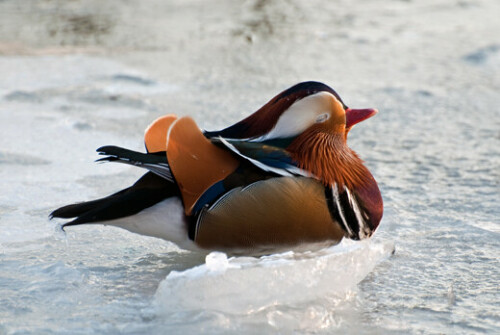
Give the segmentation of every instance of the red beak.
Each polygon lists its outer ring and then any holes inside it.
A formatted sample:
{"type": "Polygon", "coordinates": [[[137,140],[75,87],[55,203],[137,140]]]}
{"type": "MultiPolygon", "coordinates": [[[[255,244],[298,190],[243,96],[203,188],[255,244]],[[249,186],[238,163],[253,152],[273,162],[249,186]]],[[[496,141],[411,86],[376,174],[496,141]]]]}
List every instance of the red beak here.
{"type": "Polygon", "coordinates": [[[346,112],[346,129],[349,129],[356,124],[369,118],[373,116],[378,113],[378,109],[355,109],[347,108],[345,112],[346,112]]]}

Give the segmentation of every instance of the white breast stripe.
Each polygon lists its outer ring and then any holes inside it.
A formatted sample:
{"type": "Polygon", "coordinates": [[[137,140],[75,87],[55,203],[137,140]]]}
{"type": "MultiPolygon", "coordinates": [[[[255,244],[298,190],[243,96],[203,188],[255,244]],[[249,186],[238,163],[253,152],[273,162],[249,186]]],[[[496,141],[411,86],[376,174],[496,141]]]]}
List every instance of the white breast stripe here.
{"type": "Polygon", "coordinates": [[[348,232],[349,236],[355,236],[347,223],[345,218],[342,206],[341,207],[338,191],[338,187],[336,183],[331,185],[333,186],[331,187],[332,191],[333,198],[334,198],[340,215],[344,226],[348,232]]]}
{"type": "Polygon", "coordinates": [[[359,235],[360,239],[366,238],[369,237],[369,230],[364,220],[358,204],[357,201],[350,191],[347,187],[343,187],[346,191],[348,196],[349,202],[354,211],[356,218],[358,222],[359,230],[359,235]]]}

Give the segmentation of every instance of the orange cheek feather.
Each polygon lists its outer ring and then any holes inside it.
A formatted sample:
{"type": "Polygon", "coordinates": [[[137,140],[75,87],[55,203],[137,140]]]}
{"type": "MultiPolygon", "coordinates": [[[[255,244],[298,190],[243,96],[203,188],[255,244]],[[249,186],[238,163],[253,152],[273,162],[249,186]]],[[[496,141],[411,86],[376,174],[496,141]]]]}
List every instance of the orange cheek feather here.
{"type": "Polygon", "coordinates": [[[355,152],[348,148],[345,142],[345,128],[341,125],[337,130],[335,126],[329,131],[320,126],[316,126],[307,130],[298,137],[287,149],[291,153],[294,160],[297,161],[300,167],[312,173],[326,185],[331,185],[335,183],[340,187],[345,185],[349,188],[353,188],[368,182],[370,174],[368,170],[355,152]]]}

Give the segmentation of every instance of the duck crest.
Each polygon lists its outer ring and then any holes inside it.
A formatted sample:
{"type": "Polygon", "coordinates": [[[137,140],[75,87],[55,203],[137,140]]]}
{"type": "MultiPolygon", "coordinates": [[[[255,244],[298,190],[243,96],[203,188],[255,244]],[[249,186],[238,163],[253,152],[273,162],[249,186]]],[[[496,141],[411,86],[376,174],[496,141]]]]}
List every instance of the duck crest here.
{"type": "Polygon", "coordinates": [[[210,137],[217,136],[221,136],[227,138],[256,138],[268,133],[275,126],[279,119],[285,111],[296,102],[308,96],[321,92],[327,92],[331,94],[346,108],[347,108],[338,94],[331,87],[319,82],[310,81],[297,84],[277,95],[255,112],[239,122],[231,126],[220,131],[211,132],[205,130],[205,135],[210,137]]]}
{"type": "Polygon", "coordinates": [[[343,137],[339,134],[323,132],[315,129],[310,129],[299,136],[293,141],[287,149],[292,155],[292,157],[298,164],[300,168],[310,172],[323,182],[325,186],[336,184],[341,189],[345,188],[354,189],[371,182],[371,175],[357,154],[346,145],[343,137]]]}

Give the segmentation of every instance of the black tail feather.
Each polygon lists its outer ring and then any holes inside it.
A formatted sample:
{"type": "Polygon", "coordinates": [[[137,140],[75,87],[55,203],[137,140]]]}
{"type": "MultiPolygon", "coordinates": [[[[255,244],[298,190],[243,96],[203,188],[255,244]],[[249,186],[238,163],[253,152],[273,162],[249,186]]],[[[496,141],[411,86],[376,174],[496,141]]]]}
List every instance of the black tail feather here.
{"type": "Polygon", "coordinates": [[[97,149],[100,155],[106,155],[106,157],[96,160],[96,162],[117,162],[141,167],[147,169],[161,177],[173,182],[173,178],[167,161],[166,152],[148,153],[142,153],[119,147],[115,146],[104,146],[97,149]]]}
{"type": "Polygon", "coordinates": [[[87,202],[79,203],[66,206],[60,208],[51,213],[49,217],[66,218],[76,218],[73,220],[62,225],[63,228],[68,226],[105,221],[121,218],[135,214],[169,197],[175,196],[179,196],[179,191],[176,185],[162,178],[149,171],[132,186],[107,197],[87,202]]]}
{"type": "Polygon", "coordinates": [[[131,188],[127,188],[118,192],[107,197],[90,201],[78,203],[73,204],[62,207],[53,211],[49,216],[51,218],[55,217],[58,218],[65,218],[67,219],[76,217],[95,208],[101,207],[103,205],[107,202],[109,198],[116,197],[128,191],[131,188]]]}
{"type": "MultiPolygon", "coordinates": [[[[104,146],[95,150],[101,155],[112,156],[118,159],[124,159],[145,164],[167,164],[166,152],[149,153],[142,153],[127,149],[115,146],[104,146]]],[[[106,157],[98,160],[99,161],[106,160],[106,157]]]]}

